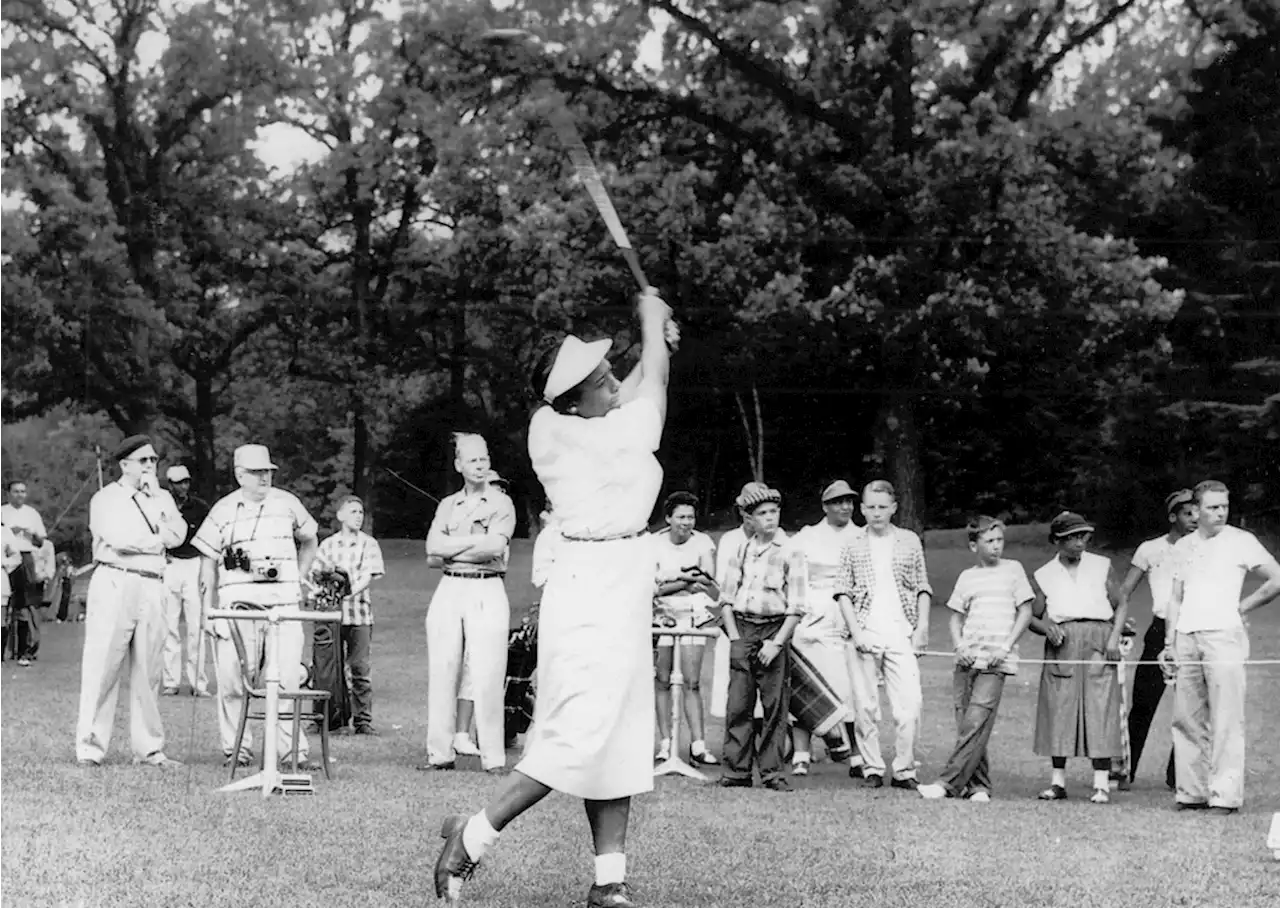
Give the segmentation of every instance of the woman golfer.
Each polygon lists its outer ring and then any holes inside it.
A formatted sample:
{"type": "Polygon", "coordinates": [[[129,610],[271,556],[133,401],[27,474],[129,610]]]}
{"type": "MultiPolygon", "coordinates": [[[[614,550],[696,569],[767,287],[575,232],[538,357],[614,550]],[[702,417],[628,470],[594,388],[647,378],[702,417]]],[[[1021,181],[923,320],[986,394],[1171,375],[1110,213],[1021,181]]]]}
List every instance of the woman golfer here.
{"type": "Polygon", "coordinates": [[[535,711],[524,754],[501,791],[484,810],[469,818],[457,814],[446,819],[441,832],[445,842],[435,867],[436,896],[456,902],[462,886],[506,825],[554,790],[583,798],[594,843],[596,873],[587,908],[629,908],[633,905],[625,881],[625,848],[631,796],[653,790],[653,684],[651,628],[654,560],[650,541],[643,536],[663,480],[656,454],[665,422],[669,371],[669,345],[679,338],[668,306],[650,289],[638,299],[643,347],[639,364],[620,385],[606,360],[609,340],[586,343],[572,335],[542,357],[534,369],[533,384],[543,404],[533,416],[529,430],[530,457],[556,519],[561,539],[541,598],[535,711]]]}

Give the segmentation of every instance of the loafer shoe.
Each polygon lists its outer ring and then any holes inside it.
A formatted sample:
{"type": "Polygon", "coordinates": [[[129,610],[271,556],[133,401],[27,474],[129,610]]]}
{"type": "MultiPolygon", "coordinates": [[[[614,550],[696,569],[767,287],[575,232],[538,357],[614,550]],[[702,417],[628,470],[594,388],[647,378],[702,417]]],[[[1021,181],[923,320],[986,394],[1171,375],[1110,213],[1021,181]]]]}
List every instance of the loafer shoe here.
{"type": "Polygon", "coordinates": [[[445,899],[448,904],[455,904],[460,896],[462,883],[471,879],[479,863],[468,855],[463,844],[463,831],[468,821],[468,817],[461,815],[449,815],[443,822],[441,832],[444,843],[435,865],[434,874],[435,891],[438,898],[445,899]]]}

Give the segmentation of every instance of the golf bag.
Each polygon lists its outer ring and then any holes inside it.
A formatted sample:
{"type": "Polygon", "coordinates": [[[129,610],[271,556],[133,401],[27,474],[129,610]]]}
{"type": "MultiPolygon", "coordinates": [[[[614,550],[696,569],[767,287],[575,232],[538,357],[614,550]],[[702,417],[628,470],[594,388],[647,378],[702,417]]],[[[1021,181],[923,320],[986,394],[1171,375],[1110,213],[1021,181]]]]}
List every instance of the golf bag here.
{"type": "MultiPolygon", "coordinates": [[[[331,731],[343,728],[351,719],[351,709],[341,635],[341,624],[334,622],[316,623],[313,638],[313,660],[310,682],[311,689],[330,691],[331,697],[327,704],[327,723],[331,731]]],[[[309,606],[316,611],[341,611],[343,600],[350,594],[350,583],[347,573],[340,567],[315,574],[317,591],[309,606]]]]}
{"type": "Polygon", "coordinates": [[[504,707],[505,747],[513,747],[517,735],[527,731],[532,721],[535,698],[535,676],[537,661],[538,606],[534,605],[518,627],[509,633],[507,668],[504,692],[504,707]]]}

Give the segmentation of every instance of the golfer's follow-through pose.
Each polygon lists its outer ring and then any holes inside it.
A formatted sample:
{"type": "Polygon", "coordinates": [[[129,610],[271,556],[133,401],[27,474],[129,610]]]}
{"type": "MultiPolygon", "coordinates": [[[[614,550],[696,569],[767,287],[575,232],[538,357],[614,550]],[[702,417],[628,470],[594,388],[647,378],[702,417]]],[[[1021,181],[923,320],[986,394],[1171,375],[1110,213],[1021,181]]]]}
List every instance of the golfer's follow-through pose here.
{"type": "Polygon", "coordinates": [[[543,404],[532,417],[528,442],[532,463],[549,501],[562,537],[543,592],[538,639],[537,700],[524,755],[495,799],[474,817],[450,816],[443,825],[444,845],[435,867],[436,896],[453,900],[506,825],[554,790],[583,798],[594,843],[596,878],[588,896],[587,908],[629,908],[633,905],[625,881],[625,847],[631,797],[653,789],[654,705],[651,629],[654,560],[644,533],[663,480],[656,456],[666,415],[670,343],[678,339],[668,306],[650,290],[638,299],[643,348],[638,366],[620,385],[605,358],[610,341],[584,342],[571,335],[538,362],[532,380],[543,404]]]}

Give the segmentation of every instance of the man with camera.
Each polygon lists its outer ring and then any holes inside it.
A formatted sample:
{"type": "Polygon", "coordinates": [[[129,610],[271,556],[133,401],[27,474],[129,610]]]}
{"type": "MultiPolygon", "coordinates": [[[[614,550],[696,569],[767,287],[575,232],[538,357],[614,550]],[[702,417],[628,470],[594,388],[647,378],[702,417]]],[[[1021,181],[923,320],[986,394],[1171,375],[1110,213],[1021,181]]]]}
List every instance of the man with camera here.
{"type": "MultiPolygon", "coordinates": [[[[295,495],[272,486],[276,467],[264,445],[246,444],[234,450],[234,473],[239,489],[217,501],[192,541],[202,556],[201,587],[209,597],[216,588],[217,601],[222,608],[295,609],[303,602],[302,584],[309,573],[318,547],[318,525],[295,495]]],[[[252,759],[252,738],[248,728],[239,755],[233,752],[244,692],[239,659],[226,618],[211,622],[210,633],[215,639],[215,663],[219,727],[224,757],[248,766],[252,759]]],[[[306,672],[302,661],[305,635],[302,621],[282,621],[278,628],[281,684],[288,689],[302,686],[306,672]]],[[[262,660],[267,633],[263,621],[236,622],[250,660],[262,660]]],[[[281,763],[292,756],[289,704],[282,704],[280,721],[275,731],[281,763]]],[[[300,733],[297,755],[301,769],[317,768],[307,762],[307,739],[300,733]]]]}

